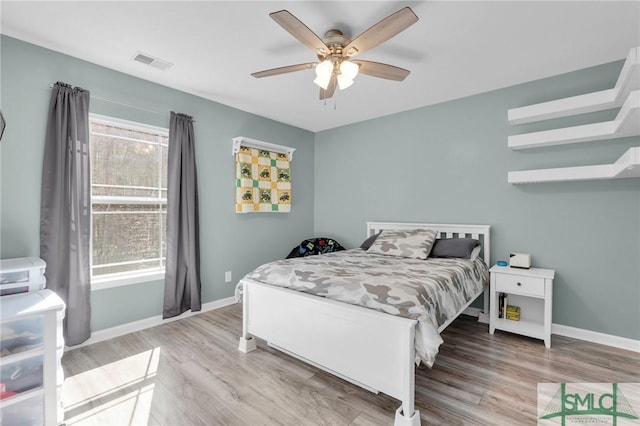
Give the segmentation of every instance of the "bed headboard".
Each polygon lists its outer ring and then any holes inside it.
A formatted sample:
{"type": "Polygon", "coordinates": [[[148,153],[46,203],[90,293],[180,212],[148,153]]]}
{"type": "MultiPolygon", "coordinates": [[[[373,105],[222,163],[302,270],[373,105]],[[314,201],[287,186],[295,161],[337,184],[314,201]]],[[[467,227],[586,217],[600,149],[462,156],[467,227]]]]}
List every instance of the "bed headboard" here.
{"type": "Polygon", "coordinates": [[[367,237],[371,236],[384,230],[406,230],[419,228],[434,229],[438,231],[440,238],[473,238],[480,241],[483,248],[481,253],[486,264],[490,267],[490,225],[449,224],[413,223],[389,222],[367,222],[367,237]]]}

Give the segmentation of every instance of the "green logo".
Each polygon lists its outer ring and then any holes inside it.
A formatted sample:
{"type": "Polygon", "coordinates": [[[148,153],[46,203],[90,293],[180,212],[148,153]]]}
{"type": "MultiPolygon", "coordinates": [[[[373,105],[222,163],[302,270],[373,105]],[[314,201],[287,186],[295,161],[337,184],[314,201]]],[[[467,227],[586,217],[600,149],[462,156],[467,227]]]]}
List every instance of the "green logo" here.
{"type": "MultiPolygon", "coordinates": [[[[573,384],[572,389],[567,390],[567,383],[561,383],[559,387],[540,415],[539,420],[552,420],[558,421],[564,426],[568,417],[573,424],[580,423],[602,423],[617,425],[619,418],[634,420],[640,419],[634,412],[630,403],[620,390],[617,383],[607,384],[573,384]],[[603,389],[603,385],[610,386],[611,391],[603,389]],[[604,420],[610,417],[610,422],[604,420]]],[[[538,390],[540,398],[540,384],[538,390]]]]}

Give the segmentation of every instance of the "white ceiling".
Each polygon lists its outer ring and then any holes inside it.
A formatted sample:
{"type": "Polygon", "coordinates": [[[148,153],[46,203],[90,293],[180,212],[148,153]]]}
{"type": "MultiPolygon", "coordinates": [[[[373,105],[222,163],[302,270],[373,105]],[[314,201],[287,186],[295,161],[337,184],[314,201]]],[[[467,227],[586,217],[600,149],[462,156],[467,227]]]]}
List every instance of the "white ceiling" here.
{"type": "Polygon", "coordinates": [[[94,1],[1,1],[1,33],[129,74],[314,132],[466,96],[625,58],[630,48],[640,45],[640,2],[595,1],[433,1],[411,2],[388,1],[322,2],[296,1],[94,1]],[[287,9],[321,37],[329,28],[338,28],[352,38],[383,18],[404,6],[411,6],[421,20],[397,36],[358,58],[389,63],[412,71],[404,82],[387,81],[363,75],[357,77],[353,86],[326,102],[318,101],[318,88],[311,82],[316,74],[311,70],[260,79],[249,76],[255,71],[316,60],[314,54],[268,17],[269,12],[287,9]],[[164,72],[131,60],[137,50],[176,64],[164,72]]]}

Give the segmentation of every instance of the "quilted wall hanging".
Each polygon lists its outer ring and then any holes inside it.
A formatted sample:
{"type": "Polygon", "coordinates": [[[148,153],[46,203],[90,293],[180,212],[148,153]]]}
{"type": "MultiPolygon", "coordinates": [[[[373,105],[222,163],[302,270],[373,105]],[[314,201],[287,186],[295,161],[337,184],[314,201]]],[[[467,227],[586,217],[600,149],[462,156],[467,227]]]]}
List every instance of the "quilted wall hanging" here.
{"type": "Polygon", "coordinates": [[[291,195],[290,162],[289,156],[285,153],[280,153],[262,149],[240,146],[236,155],[236,213],[263,212],[289,213],[291,209],[291,195]]]}

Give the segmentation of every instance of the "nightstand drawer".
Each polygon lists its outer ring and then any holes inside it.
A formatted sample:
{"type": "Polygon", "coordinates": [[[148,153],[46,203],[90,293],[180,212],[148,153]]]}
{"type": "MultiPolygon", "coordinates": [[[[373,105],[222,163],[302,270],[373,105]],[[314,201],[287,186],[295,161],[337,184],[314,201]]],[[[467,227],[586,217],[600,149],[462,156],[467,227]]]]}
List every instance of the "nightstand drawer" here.
{"type": "Polygon", "coordinates": [[[541,297],[545,297],[545,282],[544,278],[522,276],[503,274],[496,274],[496,291],[501,292],[534,296],[541,297]]]}

